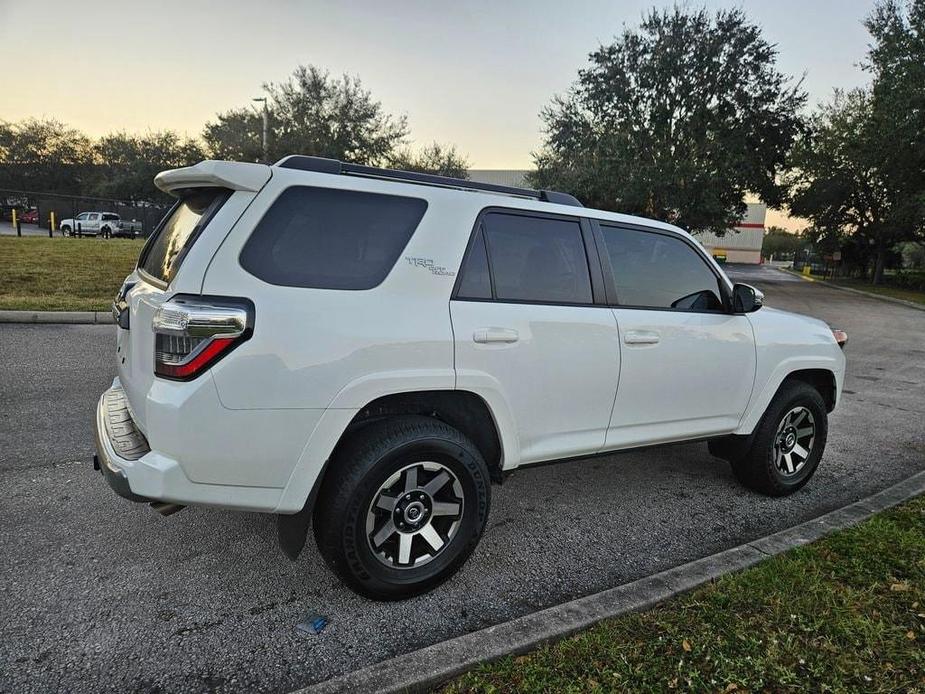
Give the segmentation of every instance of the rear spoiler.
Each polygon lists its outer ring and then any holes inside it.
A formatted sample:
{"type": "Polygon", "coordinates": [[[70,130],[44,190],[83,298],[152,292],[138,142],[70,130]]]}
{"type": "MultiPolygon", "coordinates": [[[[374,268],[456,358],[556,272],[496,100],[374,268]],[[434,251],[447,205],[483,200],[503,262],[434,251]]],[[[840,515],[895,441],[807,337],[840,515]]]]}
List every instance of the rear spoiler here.
{"type": "Polygon", "coordinates": [[[163,171],[155,176],[154,183],[161,190],[172,195],[177,195],[180,190],[198,187],[220,187],[234,190],[255,192],[260,190],[271,177],[271,167],[262,164],[207,160],[193,166],[163,171]]]}

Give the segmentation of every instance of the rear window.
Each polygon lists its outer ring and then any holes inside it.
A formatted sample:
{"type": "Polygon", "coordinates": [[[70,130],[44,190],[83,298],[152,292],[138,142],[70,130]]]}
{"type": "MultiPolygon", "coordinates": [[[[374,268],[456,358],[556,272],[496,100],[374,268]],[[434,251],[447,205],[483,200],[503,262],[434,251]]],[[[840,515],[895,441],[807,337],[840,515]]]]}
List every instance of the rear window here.
{"type": "Polygon", "coordinates": [[[143,249],[138,265],[139,269],[158,280],[168,283],[173,279],[185,256],[208,222],[231,193],[224,189],[202,189],[190,193],[182,198],[162,221],[155,233],[143,249]]]}
{"type": "Polygon", "coordinates": [[[240,261],[245,270],[270,284],[308,288],[360,290],[374,288],[386,278],[417,227],[427,207],[425,199],[334,189],[298,186],[287,188],[273,204],[257,225],[241,251],[240,261]]]}

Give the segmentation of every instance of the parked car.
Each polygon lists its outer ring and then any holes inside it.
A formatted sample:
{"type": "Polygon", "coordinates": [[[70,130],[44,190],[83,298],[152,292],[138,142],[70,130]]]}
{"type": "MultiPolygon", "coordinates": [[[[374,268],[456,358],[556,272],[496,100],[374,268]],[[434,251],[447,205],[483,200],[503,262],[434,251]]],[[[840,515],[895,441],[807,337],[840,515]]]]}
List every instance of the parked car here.
{"type": "Polygon", "coordinates": [[[92,236],[101,235],[105,237],[112,237],[119,230],[121,222],[119,215],[113,213],[96,211],[94,212],[82,212],[74,218],[62,219],[59,224],[59,228],[65,236],[77,235],[84,236],[92,236]]]}
{"type": "Polygon", "coordinates": [[[27,210],[26,210],[19,214],[20,220],[24,223],[37,225],[39,223],[38,212],[37,208],[32,208],[27,210]]]}
{"type": "Polygon", "coordinates": [[[492,486],[518,467],[670,442],[706,440],[745,486],[772,497],[793,493],[808,482],[820,462],[827,439],[827,416],[839,402],[845,370],[844,335],[816,319],[762,307],[762,294],[746,284],[732,284],[715,261],[685,231],[665,223],[582,207],[572,196],[373,168],[293,155],[272,166],[213,161],[158,174],[156,185],[179,198],[116,296],[118,377],[100,399],[96,416],[97,464],[116,493],[169,514],[191,504],[275,513],[282,550],[293,559],[302,551],[310,524],[325,562],[355,591],[376,599],[401,599],[433,588],[456,571],[477,545],[488,518],[492,486]]]}

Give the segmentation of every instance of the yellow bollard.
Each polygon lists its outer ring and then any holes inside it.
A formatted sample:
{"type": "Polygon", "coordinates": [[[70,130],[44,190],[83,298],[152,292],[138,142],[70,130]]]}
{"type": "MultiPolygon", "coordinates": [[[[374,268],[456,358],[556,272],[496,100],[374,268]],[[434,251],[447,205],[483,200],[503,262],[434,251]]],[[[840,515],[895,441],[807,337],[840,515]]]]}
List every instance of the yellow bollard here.
{"type": "Polygon", "coordinates": [[[809,265],[804,265],[803,267],[802,274],[805,276],[810,276],[811,272],[811,266],[809,265]]]}
{"type": "Polygon", "coordinates": [[[49,215],[49,238],[53,237],[53,233],[55,229],[56,225],[55,212],[51,211],[49,215]]]}
{"type": "Polygon", "coordinates": [[[14,207],[12,210],[12,223],[13,229],[17,232],[17,236],[21,236],[21,230],[17,223],[17,211],[14,207]]]}

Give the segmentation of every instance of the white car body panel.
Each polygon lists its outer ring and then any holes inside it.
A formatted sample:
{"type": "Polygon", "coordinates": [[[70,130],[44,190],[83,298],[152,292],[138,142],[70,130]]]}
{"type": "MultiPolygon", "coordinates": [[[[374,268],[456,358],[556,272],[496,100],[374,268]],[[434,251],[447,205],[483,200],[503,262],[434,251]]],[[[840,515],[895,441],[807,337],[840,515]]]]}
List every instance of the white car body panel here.
{"type": "MultiPolygon", "coordinates": [[[[627,223],[689,236],[671,225],[624,215],[481,192],[231,162],[206,163],[157,175],[157,185],[168,191],[199,186],[223,186],[233,191],[190,251],[169,287],[137,270],[129,278],[130,330],[118,329],[119,378],[138,428],[146,435],[152,450],[137,461],[114,458],[134,493],[152,499],[282,513],[301,511],[340,437],[358,412],[381,396],[418,391],[469,391],[485,401],[498,432],[502,468],[637,446],[728,434],[750,434],[784,378],[797,369],[824,369],[833,373],[840,393],[845,359],[825,323],[767,308],[745,315],[622,308],[450,300],[475,219],[485,207],[502,207],[627,223]],[[396,264],[378,287],[355,291],[273,286],[243,270],[238,258],[251,232],[283,190],[294,185],[319,186],[421,198],[429,207],[396,264]],[[202,375],[187,383],[154,377],[153,313],[165,300],[177,294],[244,297],[254,302],[253,335],[202,375]],[[516,331],[516,342],[475,342],[475,333],[495,330],[516,331]]],[[[730,289],[732,285],[710,256],[700,253],[730,289]]]]}
{"type": "Polygon", "coordinates": [[[613,449],[682,440],[729,433],[737,427],[751,395],[755,373],[755,348],[751,325],[746,316],[738,315],[624,308],[614,308],[613,312],[621,332],[623,362],[617,394],[606,442],[606,448],[613,449]]]}
{"type": "Polygon", "coordinates": [[[519,456],[514,457],[505,451],[504,468],[509,469],[519,464],[596,453],[603,447],[620,371],[620,351],[616,323],[611,312],[602,307],[451,301],[451,311],[456,343],[457,389],[473,391],[487,400],[497,394],[515,414],[519,456]],[[517,333],[515,342],[474,342],[475,334],[495,326],[517,333]]]}

